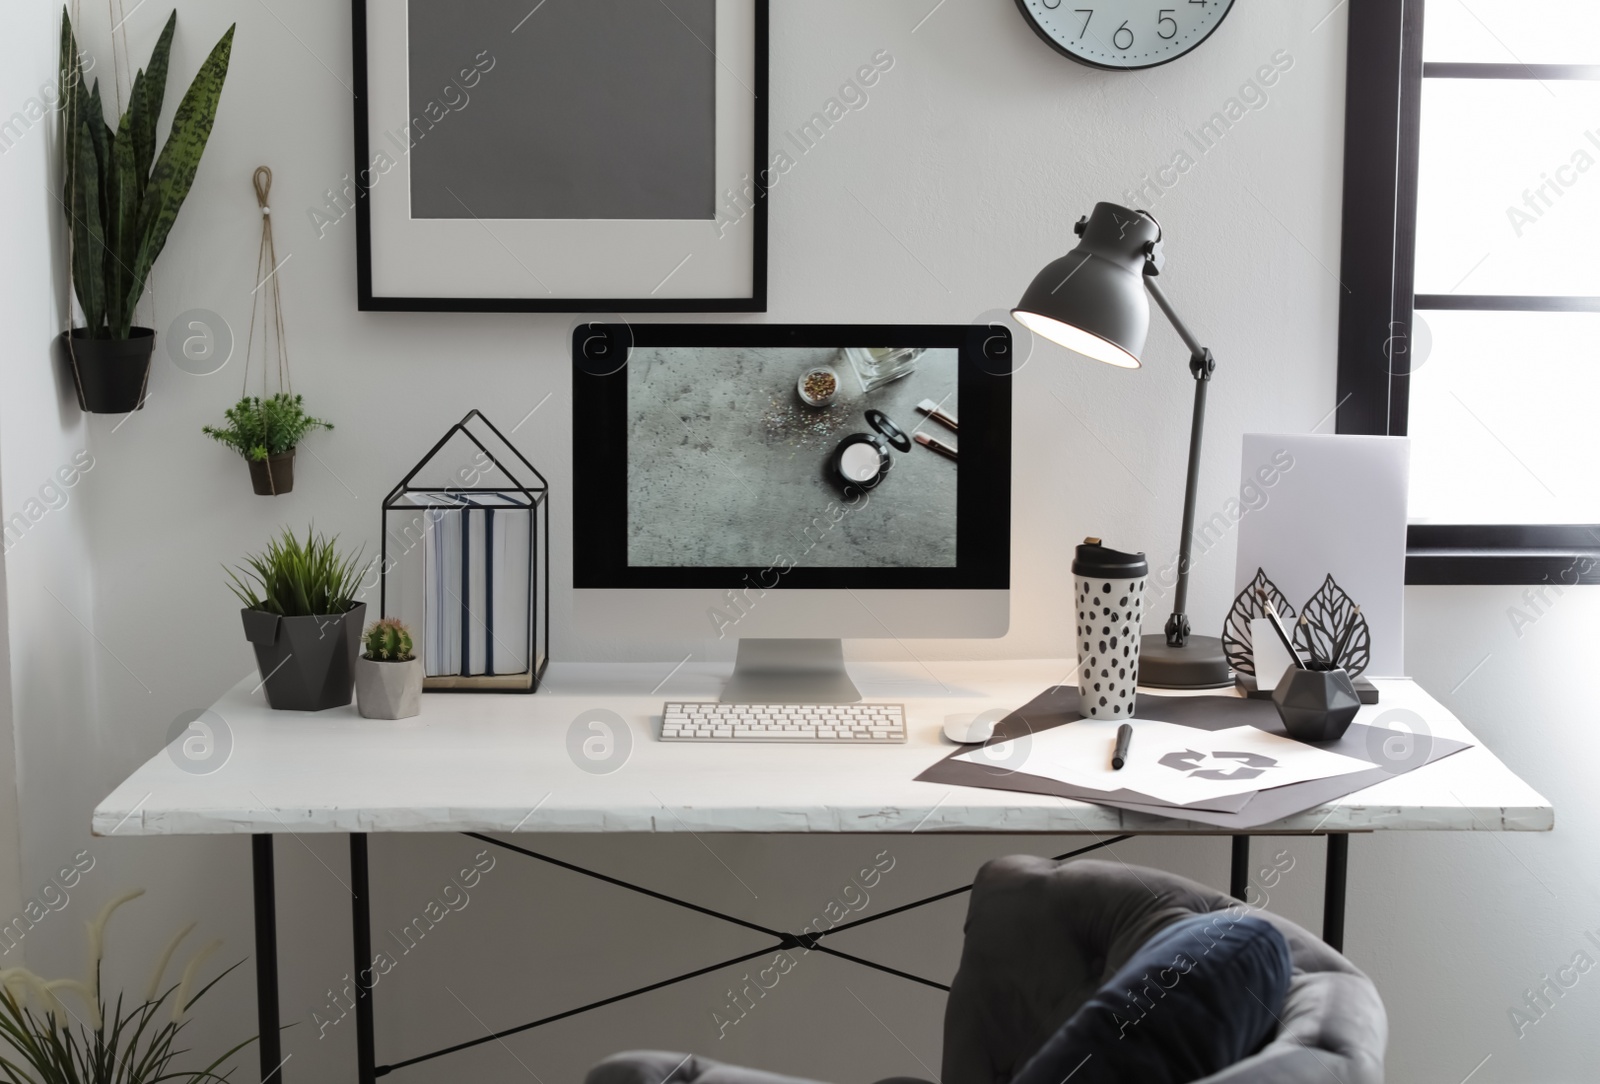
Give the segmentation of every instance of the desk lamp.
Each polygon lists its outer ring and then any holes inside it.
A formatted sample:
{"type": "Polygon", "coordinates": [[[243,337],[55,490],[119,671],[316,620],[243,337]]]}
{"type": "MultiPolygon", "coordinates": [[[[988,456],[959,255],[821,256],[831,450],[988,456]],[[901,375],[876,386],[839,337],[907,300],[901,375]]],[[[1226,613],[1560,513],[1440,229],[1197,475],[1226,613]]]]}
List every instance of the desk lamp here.
{"type": "Polygon", "coordinates": [[[1049,264],[1037,275],[1012,313],[1019,323],[1046,338],[1087,357],[1124,368],[1139,368],[1149,326],[1148,291],[1189,349],[1195,392],[1174,608],[1162,636],[1144,636],[1140,651],[1141,684],[1171,688],[1212,688],[1232,685],[1233,677],[1219,638],[1192,635],[1186,609],[1199,466],[1207,389],[1216,365],[1210,350],[1200,345],[1172,308],[1156,279],[1163,265],[1162,228],[1151,214],[1103,202],[1074,226],[1080,241],[1074,250],[1049,264]]]}

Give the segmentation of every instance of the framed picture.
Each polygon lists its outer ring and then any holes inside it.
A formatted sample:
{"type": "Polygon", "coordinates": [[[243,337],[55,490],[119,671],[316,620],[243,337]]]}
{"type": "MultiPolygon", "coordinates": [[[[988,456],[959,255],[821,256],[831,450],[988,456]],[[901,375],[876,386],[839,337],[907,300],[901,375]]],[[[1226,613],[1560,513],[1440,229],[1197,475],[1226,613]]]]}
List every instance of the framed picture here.
{"type": "Polygon", "coordinates": [[[768,138],[768,0],[476,0],[353,0],[358,296],[361,310],[515,312],[758,312],[766,309],[768,138]]]}

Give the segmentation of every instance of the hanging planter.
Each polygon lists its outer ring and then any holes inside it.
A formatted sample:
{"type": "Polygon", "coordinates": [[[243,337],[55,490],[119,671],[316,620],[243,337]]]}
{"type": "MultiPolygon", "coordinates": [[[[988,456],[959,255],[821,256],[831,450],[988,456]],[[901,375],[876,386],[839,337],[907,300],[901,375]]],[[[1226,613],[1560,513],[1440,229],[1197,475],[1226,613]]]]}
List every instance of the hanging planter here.
{"type": "Polygon", "coordinates": [[[235,450],[247,461],[254,492],[258,495],[277,496],[292,491],[294,454],[298,443],[312,430],[334,428],[330,423],[310,416],[304,411],[303,396],[280,393],[266,398],[246,396],[225,412],[225,423],[221,426],[203,426],[202,431],[215,440],[235,450]]]}
{"type": "Polygon", "coordinates": [[[122,339],[91,339],[87,328],[76,328],[59,336],[73,370],[80,408],[86,412],[124,414],[143,407],[147,387],[154,342],[154,330],[142,327],[130,327],[130,337],[122,339]]]}
{"type": "MultiPolygon", "coordinates": [[[[204,433],[242,455],[247,460],[254,494],[275,497],[292,491],[294,454],[301,439],[314,429],[333,429],[332,424],[306,414],[302,396],[292,394],[277,262],[268,202],[273,173],[263,165],[254,171],[252,181],[262,215],[261,241],[258,250],[257,279],[271,288],[256,290],[263,309],[263,368],[260,397],[245,395],[225,413],[225,425],[201,427],[204,433]],[[275,394],[268,394],[268,351],[275,353],[279,391],[275,394]]],[[[244,370],[244,390],[248,389],[258,306],[253,303],[244,370]]]]}
{"type": "Polygon", "coordinates": [[[294,480],[294,448],[289,451],[262,459],[250,459],[248,463],[253,490],[256,495],[273,496],[291,492],[294,480]]]}
{"type": "Polygon", "coordinates": [[[207,57],[174,113],[168,138],[157,154],[156,127],[161,111],[176,14],[170,16],[156,44],[148,68],[134,75],[128,103],[113,132],[105,116],[106,107],[121,107],[102,100],[98,81],[88,90],[73,28],[64,8],[58,100],[62,103],[62,204],[66,210],[70,280],[85,323],[60,336],[82,410],[97,413],[126,413],[143,406],[148,386],[154,331],[133,325],[135,310],[145,291],[148,277],[191,187],[213,124],[229,62],[234,31],[231,26],[207,57]]]}

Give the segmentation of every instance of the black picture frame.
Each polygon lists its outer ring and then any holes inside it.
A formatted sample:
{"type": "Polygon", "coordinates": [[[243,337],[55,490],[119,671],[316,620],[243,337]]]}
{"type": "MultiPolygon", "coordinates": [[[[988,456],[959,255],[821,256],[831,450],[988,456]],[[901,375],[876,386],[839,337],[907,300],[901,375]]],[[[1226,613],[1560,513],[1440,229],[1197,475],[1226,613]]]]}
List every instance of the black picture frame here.
{"type": "Polygon", "coordinates": [[[740,587],[766,570],[759,567],[636,567],[628,566],[626,484],[628,465],[627,367],[622,355],[629,346],[702,347],[814,347],[880,345],[958,349],[958,392],[961,426],[957,495],[957,557],[955,567],[942,568],[793,566],[783,574],[784,589],[1005,590],[1010,588],[1011,411],[1010,332],[1002,325],[678,324],[591,324],[576,329],[573,338],[573,532],[583,543],[574,547],[574,587],[578,589],[724,589],[740,587]],[[604,341],[608,355],[602,360],[584,358],[586,345],[604,341]]]}
{"type": "MultiPolygon", "coordinates": [[[[1410,360],[1408,347],[1417,311],[1436,309],[1495,311],[1600,311],[1600,298],[1502,295],[1430,295],[1414,293],[1414,277],[1422,91],[1424,78],[1596,79],[1600,73],[1594,66],[1423,63],[1424,0],[1350,0],[1349,9],[1337,390],[1337,432],[1404,436],[1408,433],[1410,360]]],[[[1407,584],[1554,584],[1600,583],[1600,524],[1413,524],[1408,531],[1406,578],[1407,584]]]]}
{"type": "Polygon", "coordinates": [[[751,292],[749,297],[687,298],[627,297],[540,298],[536,297],[434,297],[375,295],[373,285],[371,204],[363,174],[371,174],[372,152],[369,116],[368,0],[351,0],[354,102],[354,194],[357,254],[357,294],[359,311],[398,312],[573,312],[685,313],[760,312],[767,311],[768,191],[760,180],[771,167],[769,140],[770,0],[750,0],[755,15],[754,94],[755,98],[750,221],[753,230],[751,292]]]}

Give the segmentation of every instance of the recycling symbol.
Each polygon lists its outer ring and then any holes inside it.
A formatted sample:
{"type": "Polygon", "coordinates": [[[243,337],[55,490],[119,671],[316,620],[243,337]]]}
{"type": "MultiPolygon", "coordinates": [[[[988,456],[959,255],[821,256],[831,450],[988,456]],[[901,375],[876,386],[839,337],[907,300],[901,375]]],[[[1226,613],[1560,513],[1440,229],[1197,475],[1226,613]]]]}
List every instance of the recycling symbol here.
{"type": "Polygon", "coordinates": [[[1201,769],[1200,765],[1206,760],[1206,754],[1191,749],[1180,752],[1171,752],[1161,757],[1159,763],[1164,766],[1185,772],[1192,778],[1220,780],[1246,780],[1261,776],[1267,769],[1277,766],[1275,758],[1249,752],[1217,751],[1211,754],[1212,759],[1237,761],[1241,764],[1230,771],[1224,771],[1215,768],[1201,769]]]}

